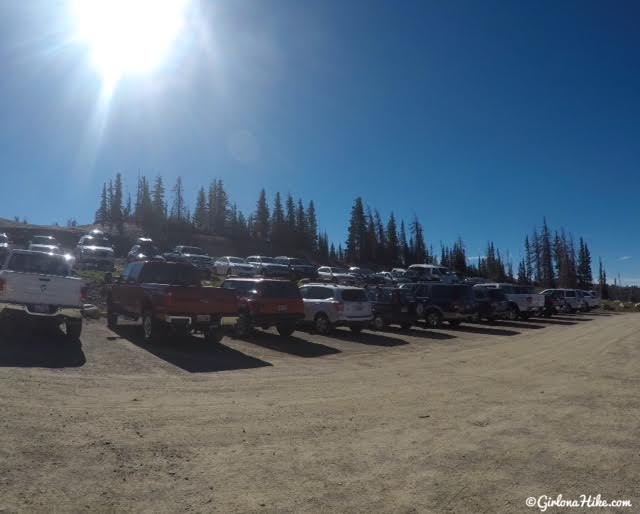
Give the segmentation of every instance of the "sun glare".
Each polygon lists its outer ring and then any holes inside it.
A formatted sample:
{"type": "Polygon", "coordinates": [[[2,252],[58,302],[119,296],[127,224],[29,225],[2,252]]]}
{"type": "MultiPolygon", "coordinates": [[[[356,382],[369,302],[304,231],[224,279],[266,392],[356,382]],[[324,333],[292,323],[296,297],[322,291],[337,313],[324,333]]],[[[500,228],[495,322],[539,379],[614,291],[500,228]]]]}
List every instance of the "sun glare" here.
{"type": "Polygon", "coordinates": [[[105,87],[112,88],[126,74],[142,74],[150,72],[162,63],[183,28],[187,0],[75,0],[74,12],[78,36],[89,48],[92,62],[101,74],[105,87]]]}

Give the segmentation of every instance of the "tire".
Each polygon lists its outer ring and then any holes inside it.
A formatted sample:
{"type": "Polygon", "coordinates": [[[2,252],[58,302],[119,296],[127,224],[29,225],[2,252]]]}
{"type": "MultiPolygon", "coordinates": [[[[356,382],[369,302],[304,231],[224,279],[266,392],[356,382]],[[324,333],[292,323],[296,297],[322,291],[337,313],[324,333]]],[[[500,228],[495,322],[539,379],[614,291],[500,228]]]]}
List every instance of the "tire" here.
{"type": "Polygon", "coordinates": [[[326,314],[322,313],[318,313],[315,318],[314,325],[317,332],[322,335],[327,335],[331,333],[333,329],[332,325],[326,314]]]}
{"type": "Polygon", "coordinates": [[[530,316],[529,313],[523,312],[521,312],[519,316],[521,320],[528,320],[530,316]]]}
{"type": "Polygon", "coordinates": [[[280,323],[276,325],[276,328],[280,336],[284,337],[288,337],[292,335],[295,330],[295,324],[291,323],[280,323]]]}
{"type": "Polygon", "coordinates": [[[350,329],[353,334],[359,334],[362,332],[363,328],[363,326],[358,324],[359,325],[352,325],[351,324],[350,329]]]}
{"type": "Polygon", "coordinates": [[[72,342],[78,342],[82,331],[82,319],[74,320],[68,319],[65,323],[66,332],[65,337],[67,341],[72,342]]]}
{"type": "Polygon", "coordinates": [[[238,318],[235,327],[235,335],[240,338],[245,338],[250,336],[253,328],[250,316],[246,313],[242,313],[238,318]]]}
{"type": "Polygon", "coordinates": [[[117,328],[118,319],[118,315],[115,311],[114,313],[111,300],[110,298],[107,302],[107,324],[108,328],[113,329],[117,328]]]}
{"type": "Polygon", "coordinates": [[[496,319],[495,317],[491,316],[490,316],[486,318],[487,322],[492,323],[490,324],[495,323],[496,319]]]}
{"type": "Polygon", "coordinates": [[[507,319],[510,321],[515,321],[518,319],[519,315],[519,310],[517,306],[513,305],[511,305],[508,311],[507,315],[507,319]]]}
{"type": "Polygon", "coordinates": [[[224,332],[221,326],[210,326],[204,334],[204,338],[206,343],[214,344],[220,342],[224,336],[224,332]]]}
{"type": "Polygon", "coordinates": [[[411,328],[413,325],[413,323],[409,322],[403,322],[405,323],[401,323],[400,325],[403,330],[407,330],[411,328]]]}
{"type": "Polygon", "coordinates": [[[448,323],[451,327],[459,327],[461,323],[461,320],[449,320],[448,323]]]}
{"type": "Polygon", "coordinates": [[[584,303],[583,304],[582,311],[585,312],[589,312],[590,308],[588,304],[586,302],[584,303]]]}
{"type": "Polygon", "coordinates": [[[442,322],[442,315],[438,311],[434,310],[430,310],[425,313],[425,319],[426,325],[430,328],[438,328],[442,322]]]}
{"type": "Polygon", "coordinates": [[[379,331],[385,329],[387,325],[384,319],[381,315],[376,315],[372,321],[372,325],[374,329],[379,331]]]}
{"type": "Polygon", "coordinates": [[[155,343],[159,342],[161,329],[159,322],[155,319],[151,310],[145,310],[142,317],[142,325],[144,340],[149,343],[155,343]]]}

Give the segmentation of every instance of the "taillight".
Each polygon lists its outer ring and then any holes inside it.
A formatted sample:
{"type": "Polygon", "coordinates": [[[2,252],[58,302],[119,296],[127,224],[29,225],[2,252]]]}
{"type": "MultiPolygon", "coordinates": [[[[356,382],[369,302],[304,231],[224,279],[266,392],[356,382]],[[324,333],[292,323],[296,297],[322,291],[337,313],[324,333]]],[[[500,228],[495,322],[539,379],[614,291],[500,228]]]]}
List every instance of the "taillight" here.
{"type": "MultiPolygon", "coordinates": [[[[80,295],[81,302],[86,302],[88,299],[88,287],[86,286],[84,286],[81,288],[80,295]]],[[[0,278],[0,283],[2,283],[2,288],[1,286],[0,291],[2,290],[3,286],[3,282],[0,278]]]]}
{"type": "Polygon", "coordinates": [[[5,279],[1,278],[0,279],[0,294],[4,294],[5,290],[6,283],[5,279]]]}

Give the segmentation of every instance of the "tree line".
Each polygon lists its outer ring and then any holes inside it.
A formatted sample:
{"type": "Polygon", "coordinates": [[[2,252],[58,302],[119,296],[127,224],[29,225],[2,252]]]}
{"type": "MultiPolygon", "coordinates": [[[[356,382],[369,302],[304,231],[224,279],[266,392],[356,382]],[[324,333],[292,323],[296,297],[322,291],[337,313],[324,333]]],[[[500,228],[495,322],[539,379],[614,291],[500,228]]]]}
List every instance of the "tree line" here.
{"type": "MultiPolygon", "coordinates": [[[[474,258],[467,257],[464,241],[460,236],[452,246],[441,244],[439,252],[426,244],[423,225],[415,214],[408,222],[397,220],[393,211],[384,222],[378,209],[366,206],[361,196],[356,198],[351,209],[345,246],[330,242],[327,232],[319,229],[315,203],[276,192],[272,202],[268,201],[265,189],[261,189],[254,212],[245,215],[230,198],[221,179],[215,179],[206,187],[198,188],[193,211],[187,202],[181,177],[177,178],[168,197],[162,176],[156,176],[151,182],[144,174],[138,177],[135,195],[124,198],[122,176],[117,172],[115,179],[103,184],[94,222],[112,227],[122,234],[126,222],[142,227],[152,237],[174,230],[186,237],[198,233],[222,237],[245,243],[245,247],[267,249],[274,255],[287,254],[307,257],[322,263],[337,264],[345,263],[376,268],[403,267],[418,263],[440,264],[465,277],[477,277],[543,287],[562,287],[590,289],[594,285],[591,252],[582,237],[575,244],[574,237],[563,228],[551,230],[544,218],[540,229],[535,228],[524,240],[524,254],[515,271],[511,257],[501,252],[492,241],[488,241],[484,255],[474,258]]],[[[600,260],[598,282],[606,295],[606,273],[600,260]]]]}

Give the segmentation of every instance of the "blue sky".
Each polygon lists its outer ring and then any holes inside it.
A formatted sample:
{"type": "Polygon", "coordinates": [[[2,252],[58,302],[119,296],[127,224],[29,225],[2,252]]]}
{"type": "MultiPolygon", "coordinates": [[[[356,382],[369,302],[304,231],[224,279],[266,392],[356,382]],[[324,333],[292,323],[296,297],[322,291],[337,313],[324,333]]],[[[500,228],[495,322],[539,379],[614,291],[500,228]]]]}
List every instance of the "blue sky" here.
{"type": "Polygon", "coordinates": [[[480,255],[488,238],[519,260],[524,235],[545,216],[551,225],[585,237],[595,257],[602,256],[610,277],[640,283],[640,241],[637,237],[640,151],[640,34],[637,30],[640,8],[638,2],[439,2],[246,0],[204,2],[189,9],[188,30],[180,36],[164,63],[152,72],[125,75],[108,97],[87,46],[73,38],[75,27],[69,1],[0,2],[0,153],[3,159],[0,217],[23,216],[36,223],[64,222],[73,217],[82,223],[91,221],[102,182],[119,170],[132,190],[138,173],[161,174],[170,185],[180,174],[193,201],[198,186],[221,177],[232,197],[246,213],[253,209],[261,186],[271,199],[276,190],[316,201],[320,224],[336,243],[346,238],[346,223],[354,197],[360,195],[386,218],[390,211],[407,219],[415,213],[422,219],[428,244],[451,243],[461,234],[469,255],[480,255]]]}

